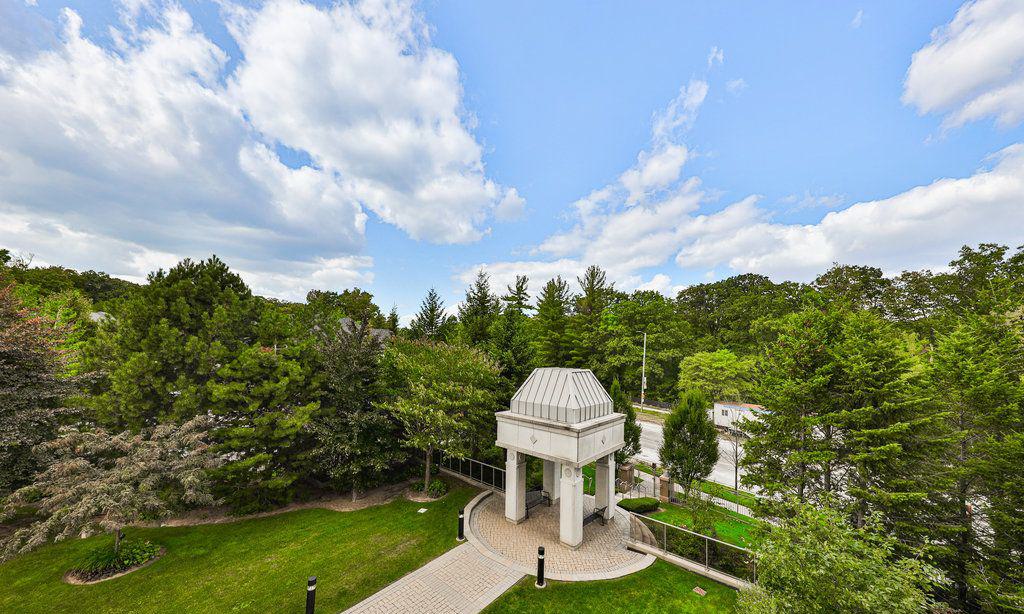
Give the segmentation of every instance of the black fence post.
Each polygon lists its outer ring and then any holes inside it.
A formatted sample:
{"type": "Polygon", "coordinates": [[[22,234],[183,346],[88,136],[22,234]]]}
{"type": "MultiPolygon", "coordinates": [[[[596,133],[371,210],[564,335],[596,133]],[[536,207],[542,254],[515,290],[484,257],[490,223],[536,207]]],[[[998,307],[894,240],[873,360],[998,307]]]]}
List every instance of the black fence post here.
{"type": "Polygon", "coordinates": [[[317,579],[315,575],[308,578],[306,601],[306,608],[305,610],[306,614],[313,614],[315,607],[315,599],[316,585],[317,579]]]}
{"type": "Polygon", "coordinates": [[[545,551],[544,546],[538,546],[537,576],[536,587],[541,588],[545,587],[544,566],[544,553],[545,551]]]}
{"type": "Polygon", "coordinates": [[[458,514],[458,534],[457,541],[465,541],[464,528],[464,511],[460,510],[458,514]]]}

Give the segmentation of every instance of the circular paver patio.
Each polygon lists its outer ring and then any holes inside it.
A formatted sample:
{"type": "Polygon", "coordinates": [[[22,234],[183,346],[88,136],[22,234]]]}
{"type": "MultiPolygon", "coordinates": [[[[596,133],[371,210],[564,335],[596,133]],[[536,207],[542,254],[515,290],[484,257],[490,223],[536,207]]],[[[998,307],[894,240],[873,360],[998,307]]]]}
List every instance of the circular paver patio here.
{"type": "MultiPolygon", "coordinates": [[[[629,537],[629,517],[620,509],[604,527],[599,521],[592,522],[584,527],[583,542],[575,551],[559,542],[559,507],[557,503],[549,507],[541,505],[530,510],[529,518],[517,525],[510,522],[504,517],[504,500],[501,494],[483,493],[467,506],[469,525],[467,537],[483,554],[525,574],[536,575],[537,546],[545,546],[545,574],[548,579],[568,581],[586,581],[620,577],[648,567],[656,557],[626,549],[626,544],[629,537]]],[[[587,516],[594,508],[594,497],[584,496],[584,511],[587,516]]]]}

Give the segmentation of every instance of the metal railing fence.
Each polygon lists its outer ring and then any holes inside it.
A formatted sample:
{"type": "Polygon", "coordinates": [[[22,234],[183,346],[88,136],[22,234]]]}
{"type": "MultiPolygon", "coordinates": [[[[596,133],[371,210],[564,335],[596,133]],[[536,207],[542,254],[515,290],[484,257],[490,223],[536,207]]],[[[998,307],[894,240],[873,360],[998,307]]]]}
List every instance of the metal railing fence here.
{"type": "Polygon", "coordinates": [[[756,582],[756,560],[750,550],[636,513],[630,512],[631,516],[648,530],[648,535],[637,534],[641,529],[631,522],[631,538],[705,567],[750,583],[756,582]],[[649,543],[652,537],[655,543],[649,543]]]}
{"type": "Polygon", "coordinates": [[[470,458],[460,458],[439,454],[436,458],[440,467],[501,492],[505,491],[505,470],[495,466],[470,458]]]}

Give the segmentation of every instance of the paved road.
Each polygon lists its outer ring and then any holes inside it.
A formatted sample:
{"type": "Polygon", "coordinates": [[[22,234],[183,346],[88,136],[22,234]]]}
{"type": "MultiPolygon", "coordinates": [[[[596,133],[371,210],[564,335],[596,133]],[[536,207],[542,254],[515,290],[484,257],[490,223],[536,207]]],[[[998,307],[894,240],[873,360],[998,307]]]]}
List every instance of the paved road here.
{"type": "MultiPolygon", "coordinates": [[[[642,428],[641,441],[641,452],[637,457],[646,462],[659,462],[659,456],[658,452],[663,442],[663,431],[661,425],[649,422],[639,421],[642,428]]],[[[734,485],[734,465],[732,457],[732,443],[720,437],[719,442],[719,459],[708,479],[711,481],[730,486],[734,485]]],[[[739,472],[741,480],[744,473],[742,467],[739,472]]],[[[742,445],[739,452],[742,456],[742,445]]]]}

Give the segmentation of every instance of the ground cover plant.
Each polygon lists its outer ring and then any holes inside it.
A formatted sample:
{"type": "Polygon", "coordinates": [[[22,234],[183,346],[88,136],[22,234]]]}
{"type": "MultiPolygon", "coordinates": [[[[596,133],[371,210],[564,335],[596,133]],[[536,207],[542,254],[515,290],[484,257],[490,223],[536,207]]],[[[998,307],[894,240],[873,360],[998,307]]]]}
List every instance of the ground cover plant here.
{"type": "Polygon", "coordinates": [[[77,611],[94,613],[269,612],[302,611],[307,576],[318,575],[317,611],[342,611],[456,545],[456,515],[477,491],[460,485],[437,502],[418,503],[402,499],[384,505],[351,512],[309,509],[227,523],[188,527],[128,529],[132,540],[147,540],[164,547],[167,552],[154,563],[123,576],[88,586],[68,585],[61,577],[93,549],[101,545],[109,548],[110,536],[71,540],[49,545],[0,565],[0,611],[51,614],[73,605],[77,611]]]}

